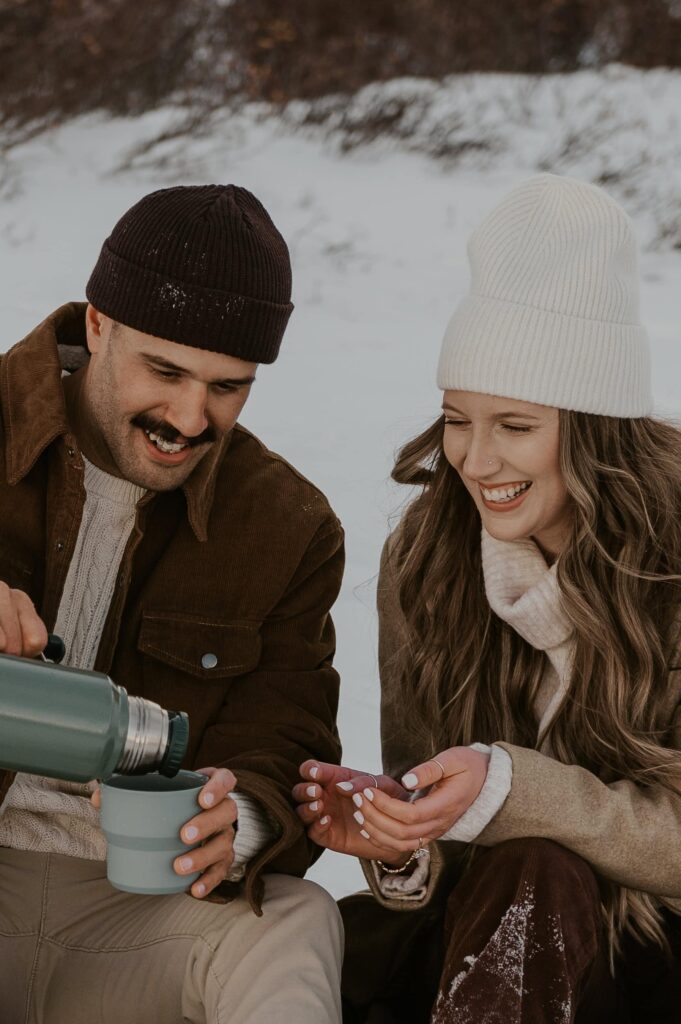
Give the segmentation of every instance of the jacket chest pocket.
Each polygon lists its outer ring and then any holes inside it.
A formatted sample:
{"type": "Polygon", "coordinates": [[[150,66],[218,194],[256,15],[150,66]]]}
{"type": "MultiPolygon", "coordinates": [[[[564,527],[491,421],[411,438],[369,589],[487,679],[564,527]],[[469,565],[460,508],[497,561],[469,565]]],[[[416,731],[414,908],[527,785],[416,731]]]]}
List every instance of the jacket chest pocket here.
{"type": "Polygon", "coordinates": [[[167,665],[208,681],[242,674],[253,670],[259,662],[261,647],[258,622],[243,620],[223,621],[211,620],[199,615],[181,614],[147,611],[143,613],[137,648],[143,653],[167,665]]]}

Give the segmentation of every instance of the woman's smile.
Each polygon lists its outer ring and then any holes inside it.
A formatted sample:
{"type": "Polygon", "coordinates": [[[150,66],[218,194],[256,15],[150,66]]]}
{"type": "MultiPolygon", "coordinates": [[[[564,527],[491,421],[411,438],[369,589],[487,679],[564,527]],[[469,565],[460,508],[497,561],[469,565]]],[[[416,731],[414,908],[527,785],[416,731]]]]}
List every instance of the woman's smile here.
{"type": "Polygon", "coordinates": [[[523,481],[518,483],[499,484],[489,488],[479,485],[483,503],[485,507],[493,511],[510,511],[518,507],[523,503],[526,493],[532,485],[532,481],[523,481]]]}

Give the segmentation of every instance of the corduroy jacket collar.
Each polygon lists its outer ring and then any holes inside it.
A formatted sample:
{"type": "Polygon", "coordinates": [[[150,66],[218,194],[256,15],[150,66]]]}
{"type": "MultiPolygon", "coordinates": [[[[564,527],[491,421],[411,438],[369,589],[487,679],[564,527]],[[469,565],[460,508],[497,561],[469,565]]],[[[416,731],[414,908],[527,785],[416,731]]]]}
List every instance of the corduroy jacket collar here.
{"type": "MultiPolygon", "coordinates": [[[[0,404],[7,437],[6,456],[7,479],[10,484],[15,484],[25,477],[45,449],[58,437],[71,432],[61,379],[62,369],[71,367],[62,365],[62,356],[67,346],[82,364],[87,358],[84,315],[86,303],[69,303],[60,307],[0,359],[0,404]]],[[[193,531],[199,541],[207,540],[207,526],[213,502],[217,470],[231,439],[230,435],[208,452],[184,484],[188,518],[193,531]]]]}

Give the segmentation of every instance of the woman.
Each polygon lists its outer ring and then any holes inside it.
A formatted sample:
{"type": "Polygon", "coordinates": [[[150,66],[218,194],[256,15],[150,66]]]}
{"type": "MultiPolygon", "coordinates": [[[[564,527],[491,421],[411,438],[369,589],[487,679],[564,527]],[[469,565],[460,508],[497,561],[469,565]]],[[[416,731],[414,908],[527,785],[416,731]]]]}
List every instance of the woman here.
{"type": "Polygon", "coordinates": [[[651,416],[648,343],[638,317],[635,241],[627,216],[600,188],[546,174],[516,188],[474,233],[469,246],[473,289],[452,317],[443,342],[438,374],[444,416],[400,452],[393,475],[398,482],[422,486],[384,550],[379,589],[384,777],[308,761],[300,767],[304,782],[294,791],[310,835],[320,845],[361,857],[374,898],[351,898],[345,908],[348,944],[345,990],[348,1020],[428,1020],[441,1024],[469,1022],[677,1021],[681,1012],[681,586],[681,432],[651,416]]]}

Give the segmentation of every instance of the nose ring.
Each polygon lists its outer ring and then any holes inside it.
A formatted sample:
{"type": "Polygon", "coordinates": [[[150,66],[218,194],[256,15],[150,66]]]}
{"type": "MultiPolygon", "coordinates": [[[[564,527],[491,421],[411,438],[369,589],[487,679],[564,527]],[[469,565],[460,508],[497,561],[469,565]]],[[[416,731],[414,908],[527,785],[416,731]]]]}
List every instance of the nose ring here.
{"type": "Polygon", "coordinates": [[[487,460],[487,464],[490,465],[492,465],[494,461],[495,460],[487,460]]]}

